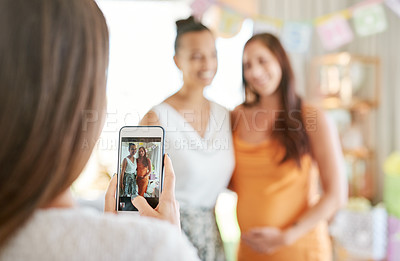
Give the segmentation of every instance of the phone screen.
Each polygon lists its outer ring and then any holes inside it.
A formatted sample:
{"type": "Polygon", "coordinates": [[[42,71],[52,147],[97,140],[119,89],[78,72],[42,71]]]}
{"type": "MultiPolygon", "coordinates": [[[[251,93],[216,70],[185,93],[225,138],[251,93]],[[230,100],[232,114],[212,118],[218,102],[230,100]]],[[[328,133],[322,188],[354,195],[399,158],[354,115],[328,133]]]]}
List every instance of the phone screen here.
{"type": "Polygon", "coordinates": [[[154,208],[158,205],[159,197],[162,187],[162,175],[163,137],[128,137],[120,136],[119,157],[118,185],[117,202],[117,207],[118,211],[137,211],[130,200],[139,195],[144,197],[150,205],[154,208]]]}

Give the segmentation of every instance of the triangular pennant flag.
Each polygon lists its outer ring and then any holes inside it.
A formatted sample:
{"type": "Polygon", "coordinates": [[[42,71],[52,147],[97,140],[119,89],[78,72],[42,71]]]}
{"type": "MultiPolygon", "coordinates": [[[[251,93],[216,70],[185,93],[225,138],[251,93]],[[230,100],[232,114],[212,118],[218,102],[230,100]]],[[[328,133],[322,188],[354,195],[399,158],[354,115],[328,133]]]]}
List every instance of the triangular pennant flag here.
{"type": "Polygon", "coordinates": [[[275,35],[279,35],[280,32],[281,22],[271,20],[261,19],[255,19],[253,22],[253,34],[266,33],[270,33],[275,35]]]}
{"type": "Polygon", "coordinates": [[[317,25],[317,31],[319,35],[324,48],[327,50],[333,50],[353,41],[354,36],[350,27],[346,19],[341,15],[335,15],[330,18],[324,21],[317,25]]]}
{"type": "Polygon", "coordinates": [[[308,49],[310,44],[312,32],[312,28],[310,24],[306,23],[296,22],[286,22],[283,28],[282,37],[282,42],[286,49],[290,52],[305,53],[308,49]]]}
{"type": "Polygon", "coordinates": [[[353,21],[356,33],[360,36],[365,36],[385,31],[387,27],[387,24],[385,12],[381,4],[375,4],[373,5],[363,6],[355,9],[353,12],[353,21]]]}
{"type": "Polygon", "coordinates": [[[221,13],[220,20],[218,30],[221,36],[224,37],[231,37],[238,33],[240,30],[242,25],[243,19],[240,15],[234,12],[224,8],[221,11],[221,13]]]}

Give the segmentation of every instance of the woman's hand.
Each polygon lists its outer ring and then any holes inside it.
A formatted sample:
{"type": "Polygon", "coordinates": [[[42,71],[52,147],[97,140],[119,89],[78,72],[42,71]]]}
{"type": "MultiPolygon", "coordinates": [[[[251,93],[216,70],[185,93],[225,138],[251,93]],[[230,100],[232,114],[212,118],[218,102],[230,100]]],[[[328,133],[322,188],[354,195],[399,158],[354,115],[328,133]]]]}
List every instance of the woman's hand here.
{"type": "MultiPolygon", "coordinates": [[[[152,217],[168,221],[173,224],[180,228],[180,222],[179,205],[175,198],[175,176],[171,160],[166,154],[164,160],[164,183],[163,190],[160,196],[160,200],[158,206],[154,209],[148,204],[144,197],[138,196],[132,200],[132,204],[139,210],[140,215],[145,216],[152,217]]],[[[116,201],[115,197],[116,193],[117,179],[116,175],[114,175],[109,184],[105,197],[105,206],[104,211],[107,212],[116,213],[116,201]]]]}
{"type": "Polygon", "coordinates": [[[116,197],[117,180],[117,176],[115,173],[114,175],[110,181],[110,182],[106,191],[105,198],[104,212],[117,213],[116,210],[116,200],[115,195],[116,197]]]}
{"type": "Polygon", "coordinates": [[[164,220],[168,221],[173,224],[180,228],[180,220],[179,207],[178,203],[175,199],[175,176],[171,160],[166,154],[164,160],[164,183],[163,190],[160,196],[160,200],[158,206],[154,209],[150,206],[144,198],[140,196],[138,196],[132,200],[132,204],[139,210],[140,215],[144,216],[153,217],[164,220]]]}
{"type": "Polygon", "coordinates": [[[293,243],[288,234],[281,230],[277,228],[273,227],[264,227],[260,228],[254,228],[245,233],[242,234],[242,240],[248,245],[256,251],[261,253],[272,254],[278,250],[282,247],[293,243]]]}

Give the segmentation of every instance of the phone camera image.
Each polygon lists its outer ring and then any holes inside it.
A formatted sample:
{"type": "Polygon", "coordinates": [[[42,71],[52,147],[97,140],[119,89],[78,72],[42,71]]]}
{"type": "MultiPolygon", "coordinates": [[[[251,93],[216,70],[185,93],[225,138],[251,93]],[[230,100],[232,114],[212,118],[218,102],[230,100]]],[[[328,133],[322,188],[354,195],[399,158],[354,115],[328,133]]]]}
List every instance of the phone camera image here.
{"type": "Polygon", "coordinates": [[[154,208],[156,207],[159,201],[162,168],[161,160],[163,151],[162,145],[162,141],[160,137],[122,137],[120,146],[119,179],[119,185],[118,190],[119,198],[118,211],[137,211],[137,209],[133,206],[132,201],[135,197],[140,196],[144,197],[150,205],[154,208]]]}

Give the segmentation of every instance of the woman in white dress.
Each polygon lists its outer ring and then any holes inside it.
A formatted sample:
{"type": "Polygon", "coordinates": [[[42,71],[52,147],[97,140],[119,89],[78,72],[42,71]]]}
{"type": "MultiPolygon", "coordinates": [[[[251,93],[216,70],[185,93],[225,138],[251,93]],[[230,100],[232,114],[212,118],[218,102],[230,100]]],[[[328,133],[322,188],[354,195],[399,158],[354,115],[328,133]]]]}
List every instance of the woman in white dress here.
{"type": "Polygon", "coordinates": [[[182,73],[183,84],[180,90],[149,111],[141,121],[141,125],[162,125],[166,131],[166,151],[173,161],[176,175],[176,196],[180,205],[182,229],[196,248],[201,260],[224,260],[225,258],[221,237],[215,219],[215,206],[218,195],[227,185],[234,167],[234,160],[229,113],[227,109],[203,97],[203,91],[206,86],[210,85],[217,71],[217,57],[214,37],[210,30],[190,16],[189,19],[177,21],[177,34],[175,42],[175,53],[174,60],[176,65],[182,73]]]}
{"type": "Polygon", "coordinates": [[[137,195],[136,184],[136,179],[135,174],[137,166],[136,165],[136,160],[134,156],[137,150],[137,146],[133,143],[129,143],[129,152],[130,154],[123,160],[121,170],[121,177],[120,184],[122,184],[120,194],[121,196],[125,196],[130,197],[136,195],[137,195]]]}

